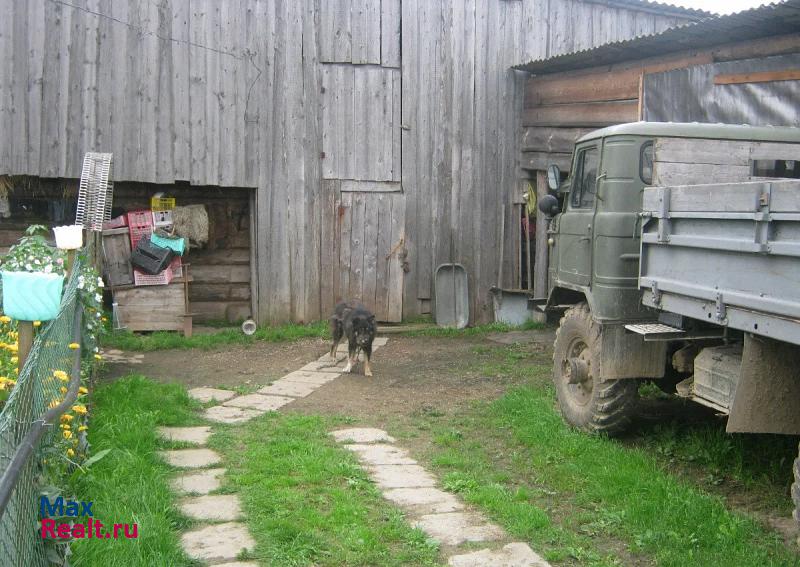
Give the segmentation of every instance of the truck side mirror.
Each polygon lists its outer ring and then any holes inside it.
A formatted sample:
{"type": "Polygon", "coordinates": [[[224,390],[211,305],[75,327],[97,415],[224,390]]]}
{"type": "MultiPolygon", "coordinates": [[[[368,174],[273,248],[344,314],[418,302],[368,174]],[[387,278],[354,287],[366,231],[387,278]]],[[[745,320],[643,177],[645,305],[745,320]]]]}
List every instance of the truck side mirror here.
{"type": "Polygon", "coordinates": [[[539,200],[538,207],[540,211],[549,219],[555,216],[560,212],[560,208],[558,200],[555,196],[549,194],[544,196],[539,200]]]}
{"type": "Polygon", "coordinates": [[[552,164],[548,167],[547,172],[548,186],[551,191],[557,191],[559,188],[561,180],[561,174],[560,169],[556,164],[552,164]]]}

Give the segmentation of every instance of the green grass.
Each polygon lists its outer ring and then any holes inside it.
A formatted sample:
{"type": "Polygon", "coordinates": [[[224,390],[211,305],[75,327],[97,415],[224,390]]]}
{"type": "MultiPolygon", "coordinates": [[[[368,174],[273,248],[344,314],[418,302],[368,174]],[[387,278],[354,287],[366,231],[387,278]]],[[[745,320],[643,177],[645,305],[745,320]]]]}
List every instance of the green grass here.
{"type": "MultiPolygon", "coordinates": [[[[524,538],[556,564],[583,565],[628,565],[638,559],[664,566],[790,566],[800,562],[775,533],[763,529],[756,521],[726,509],[723,500],[688,479],[671,474],[663,455],[649,449],[629,446],[617,440],[585,435],[566,426],[555,406],[554,393],[545,380],[551,369],[545,360],[526,363],[512,346],[503,360],[485,364],[484,373],[495,376],[524,375],[531,385],[513,390],[495,402],[478,404],[470,410],[451,416],[417,416],[417,422],[404,434],[414,436],[413,429],[429,431],[434,443],[428,457],[446,487],[484,510],[515,537],[524,538]]],[[[734,441],[729,449],[719,450],[716,432],[706,449],[709,461],[723,465],[742,453],[734,441]]],[[[701,452],[701,444],[710,440],[700,434],[690,450],[701,452]]],[[[782,473],[790,473],[789,462],[782,473]]]]}
{"type": "Polygon", "coordinates": [[[247,519],[247,525],[257,544],[252,556],[263,564],[283,567],[305,565],[344,566],[357,565],[381,566],[437,565],[438,549],[420,531],[411,529],[397,510],[387,504],[348,451],[336,445],[327,433],[334,422],[319,417],[276,414],[272,413],[253,420],[243,426],[224,428],[212,437],[211,446],[224,454],[228,472],[225,489],[239,493],[247,519]]]}
{"type": "Polygon", "coordinates": [[[461,329],[446,327],[434,327],[412,330],[398,333],[403,336],[416,337],[454,337],[452,338],[475,336],[482,336],[490,333],[499,332],[506,332],[524,330],[537,330],[545,328],[544,324],[539,323],[532,321],[528,321],[522,325],[516,326],[503,323],[492,323],[468,327],[461,329]]]}
{"type": "Polygon", "coordinates": [[[259,328],[253,336],[244,335],[239,329],[226,329],[210,334],[198,334],[188,338],[176,332],[159,331],[148,334],[136,334],[129,332],[116,332],[104,338],[103,345],[107,348],[115,348],[128,351],[153,351],[171,349],[211,349],[230,344],[250,344],[258,341],[271,342],[284,342],[297,340],[305,338],[328,338],[329,334],[327,322],[317,322],[306,325],[292,324],[259,328]]]}
{"type": "Polygon", "coordinates": [[[179,533],[189,525],[174,506],[175,498],[167,482],[172,473],[171,468],[157,457],[157,450],[164,447],[156,434],[156,425],[193,425],[199,422],[196,412],[197,404],[191,400],[180,385],[155,383],[140,376],[131,376],[97,387],[92,394],[89,438],[93,454],[109,448],[109,453],[83,473],[75,473],[73,490],[79,500],[92,501],[95,518],[105,524],[122,523],[138,523],[138,539],[86,539],[73,542],[71,564],[80,567],[190,566],[195,564],[179,548],[179,533]]]}

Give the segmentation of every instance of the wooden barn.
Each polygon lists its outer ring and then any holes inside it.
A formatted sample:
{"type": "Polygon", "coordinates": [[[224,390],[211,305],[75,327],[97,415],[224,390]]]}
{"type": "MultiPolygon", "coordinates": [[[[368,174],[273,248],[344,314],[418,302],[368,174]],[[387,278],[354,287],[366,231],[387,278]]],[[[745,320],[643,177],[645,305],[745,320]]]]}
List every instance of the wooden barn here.
{"type": "MultiPolygon", "coordinates": [[[[557,164],[564,174],[570,170],[572,145],[578,138],[595,129],[616,124],[642,120],[654,122],[700,122],[800,127],[800,0],[788,0],[723,17],[707,19],[654,34],[541,58],[515,67],[528,73],[521,122],[520,160],[523,169],[535,180],[539,196],[547,193],[546,171],[549,164],[557,164]]],[[[546,222],[540,212],[537,227],[534,283],[536,296],[545,296],[547,287],[547,247],[546,222]]],[[[693,155],[693,162],[709,166],[727,166],[731,175],[740,175],[734,170],[742,164],[720,162],[718,156],[693,155]]],[[[764,175],[753,170],[751,175],[764,175]]]]}
{"type": "MultiPolygon", "coordinates": [[[[338,298],[358,297],[374,309],[381,321],[395,321],[432,312],[434,269],[447,261],[464,265],[468,276],[471,320],[486,321],[493,317],[489,288],[498,282],[511,287],[520,268],[520,229],[514,206],[527,183],[528,171],[520,167],[521,124],[549,123],[565,117],[558,92],[539,97],[540,110],[522,109],[528,74],[512,66],[660,31],[704,18],[708,14],[640,0],[49,0],[0,0],[0,169],[9,205],[0,215],[0,246],[7,246],[30,221],[57,223],[68,217],[85,151],[113,152],[118,207],[138,207],[156,192],[165,192],[181,202],[206,204],[212,226],[208,245],[193,256],[192,310],[202,317],[237,319],[252,313],[261,323],[325,318],[338,298]]],[[[611,103],[626,120],[632,106],[611,103]]]]}

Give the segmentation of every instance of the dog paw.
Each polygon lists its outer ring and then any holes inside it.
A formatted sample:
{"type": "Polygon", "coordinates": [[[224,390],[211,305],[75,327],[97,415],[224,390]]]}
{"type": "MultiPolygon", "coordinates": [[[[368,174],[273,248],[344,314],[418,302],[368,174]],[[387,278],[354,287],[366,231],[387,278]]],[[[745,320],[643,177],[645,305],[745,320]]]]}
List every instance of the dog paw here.
{"type": "Polygon", "coordinates": [[[373,375],[372,371],[365,371],[365,376],[370,377],[374,376],[373,375]]]}
{"type": "Polygon", "coordinates": [[[347,365],[343,370],[344,373],[351,373],[352,371],[352,367],[351,365],[347,365]]]}

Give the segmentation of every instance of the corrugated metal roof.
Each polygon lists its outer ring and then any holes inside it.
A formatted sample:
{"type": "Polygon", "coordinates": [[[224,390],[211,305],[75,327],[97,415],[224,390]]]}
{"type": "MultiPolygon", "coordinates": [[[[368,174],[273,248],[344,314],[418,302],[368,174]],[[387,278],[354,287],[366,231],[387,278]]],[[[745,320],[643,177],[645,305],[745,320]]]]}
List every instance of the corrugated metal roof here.
{"type": "Polygon", "coordinates": [[[640,36],[627,40],[602,45],[591,49],[569,53],[516,66],[514,68],[537,74],[545,74],[614,64],[626,61],[642,59],[690,49],[705,48],[732,42],[800,32],[800,0],[786,0],[726,16],[714,17],[668,29],[658,34],[640,36]]]}
{"type": "Polygon", "coordinates": [[[714,13],[703,10],[683,7],[674,4],[647,0],[583,0],[583,2],[605,5],[611,7],[649,12],[667,16],[673,16],[692,19],[702,19],[715,16],[714,13]]]}

